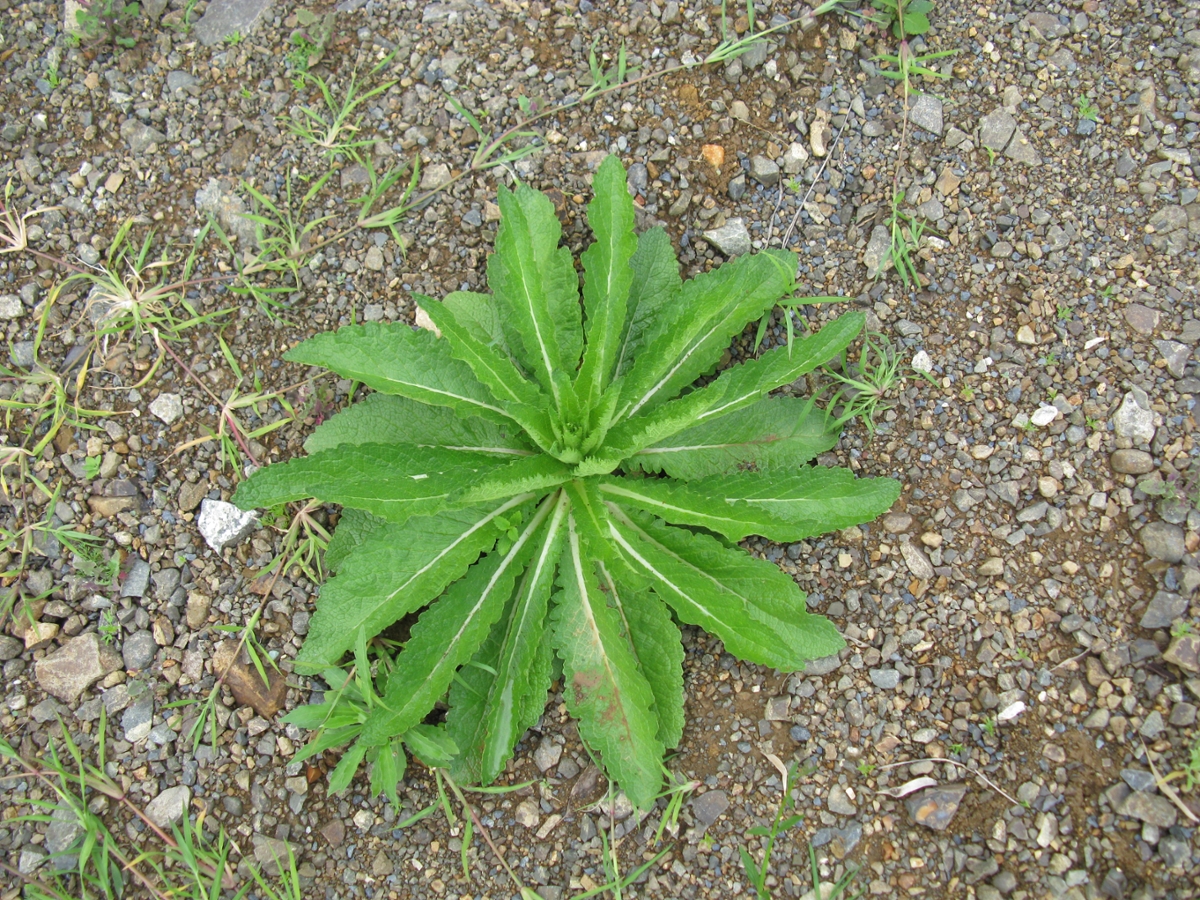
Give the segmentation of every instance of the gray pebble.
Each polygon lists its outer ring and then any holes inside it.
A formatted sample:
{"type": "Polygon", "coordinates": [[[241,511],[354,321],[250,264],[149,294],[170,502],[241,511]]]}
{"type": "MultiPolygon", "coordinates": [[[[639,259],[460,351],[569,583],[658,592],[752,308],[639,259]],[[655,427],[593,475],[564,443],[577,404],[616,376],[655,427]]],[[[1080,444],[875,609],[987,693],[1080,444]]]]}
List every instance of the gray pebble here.
{"type": "Polygon", "coordinates": [[[706,829],[714,823],[729,807],[729,798],[724,790],[711,790],[691,800],[692,810],[698,822],[706,829]]]}
{"type": "Polygon", "coordinates": [[[1125,437],[1135,442],[1149,443],[1153,438],[1156,430],[1154,413],[1151,409],[1149,399],[1145,392],[1138,388],[1133,388],[1125,396],[1120,407],[1113,418],[1114,429],[1119,437],[1125,437]]]}
{"type": "Polygon", "coordinates": [[[150,631],[138,631],[126,638],[122,646],[122,654],[126,670],[142,671],[152,665],[157,655],[158,646],[150,631]]]}
{"type": "Polygon", "coordinates": [[[1149,629],[1168,628],[1175,622],[1185,615],[1188,607],[1188,601],[1178,594],[1159,590],[1154,596],[1149,603],[1140,621],[1140,627],[1149,629]]]}
{"type": "Polygon", "coordinates": [[[900,674],[897,670],[889,668],[878,668],[869,670],[869,676],[872,683],[879,689],[888,690],[894,689],[899,685],[900,679],[900,674]]]}
{"type": "Polygon", "coordinates": [[[775,162],[764,156],[756,155],[751,158],[749,174],[751,178],[765,186],[777,185],[780,179],[780,168],[775,162]]]}
{"type": "Polygon", "coordinates": [[[1177,816],[1176,808],[1165,798],[1161,796],[1142,791],[1136,791],[1129,794],[1120,805],[1118,812],[1123,815],[1136,819],[1161,828],[1169,828],[1175,824],[1177,816]]]}
{"type": "Polygon", "coordinates": [[[1001,107],[980,119],[980,142],[986,147],[998,152],[1003,150],[1008,144],[1016,128],[1016,122],[1012,115],[1001,107]]]}
{"type": "Polygon", "coordinates": [[[918,127],[937,136],[941,136],[943,132],[943,105],[941,100],[928,93],[920,93],[909,110],[909,117],[911,122],[918,127]]]}
{"type": "Polygon", "coordinates": [[[1186,551],[1183,531],[1179,526],[1163,522],[1150,522],[1139,533],[1139,539],[1147,555],[1152,559],[1161,560],[1171,563],[1177,563],[1181,561],[1186,551]]]}
{"type": "Polygon", "coordinates": [[[1124,474],[1146,474],[1154,469],[1154,461],[1150,453],[1135,449],[1119,449],[1110,455],[1110,464],[1114,471],[1124,474]]]}
{"type": "Polygon", "coordinates": [[[720,252],[729,258],[749,253],[751,249],[751,239],[743,219],[739,218],[732,218],[719,228],[704,232],[703,237],[720,252]]]}

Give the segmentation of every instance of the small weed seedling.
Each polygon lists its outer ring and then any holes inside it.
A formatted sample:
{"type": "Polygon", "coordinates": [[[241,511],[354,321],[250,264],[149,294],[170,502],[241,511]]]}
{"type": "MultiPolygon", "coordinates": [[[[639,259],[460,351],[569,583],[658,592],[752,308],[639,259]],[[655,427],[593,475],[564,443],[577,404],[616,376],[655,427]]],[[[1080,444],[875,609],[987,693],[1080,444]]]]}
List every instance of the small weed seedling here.
{"type": "Polygon", "coordinates": [[[759,900],[771,900],[771,894],[766,883],[772,855],[777,839],[803,819],[803,815],[791,812],[796,802],[791,793],[798,774],[798,763],[794,761],[787,767],[782,780],[782,796],[770,827],[754,826],[747,830],[746,836],[763,838],[763,854],[760,862],[756,863],[752,854],[743,844],[738,847],[744,872],[751,883],[759,900]]]}
{"type": "Polygon", "coordinates": [[[95,45],[107,43],[114,47],[130,49],[138,42],[133,26],[140,12],[139,3],[122,0],[80,0],[81,8],[76,11],[76,20],[80,31],[88,43],[95,45]]]}
{"type": "Polygon", "coordinates": [[[1095,122],[1098,121],[1099,110],[1086,95],[1081,95],[1076,101],[1076,107],[1078,115],[1081,119],[1087,120],[1095,122]]]}
{"type": "Polygon", "coordinates": [[[1056,316],[1059,321],[1070,321],[1073,315],[1071,308],[1067,305],[1063,303],[1057,303],[1056,316]]]}
{"type": "Polygon", "coordinates": [[[57,89],[61,83],[61,78],[59,70],[59,63],[57,59],[53,59],[48,63],[45,75],[45,79],[52,89],[57,89]]]}
{"type": "Polygon", "coordinates": [[[98,628],[102,640],[105,644],[112,645],[115,641],[116,637],[120,635],[120,626],[111,608],[102,611],[98,628]]]}
{"type": "MultiPolygon", "coordinates": [[[[357,149],[374,144],[374,139],[360,139],[356,137],[361,127],[362,115],[356,112],[367,101],[391,88],[397,82],[391,79],[363,92],[357,73],[352,73],[343,92],[336,93],[331,83],[306,70],[297,73],[319,90],[325,109],[300,106],[298,117],[286,117],[283,122],[293,134],[321,149],[325,156],[331,160],[339,156],[352,156],[358,160],[357,149]]],[[[371,76],[377,75],[392,63],[389,55],[369,72],[371,76]]]]}
{"type": "Polygon", "coordinates": [[[900,276],[906,288],[914,285],[920,287],[922,283],[913,257],[920,250],[921,240],[928,227],[926,222],[902,210],[902,205],[905,199],[905,192],[901,191],[893,195],[890,215],[887,222],[891,234],[890,257],[894,267],[900,276]]]}
{"type": "Polygon", "coordinates": [[[989,736],[994,736],[997,732],[997,722],[996,718],[992,716],[987,716],[981,723],[981,730],[989,736]]]}
{"type": "Polygon", "coordinates": [[[322,583],[327,575],[323,557],[330,540],[330,534],[313,515],[322,508],[322,504],[310,501],[290,505],[296,511],[289,517],[285,509],[279,509],[273,518],[275,523],[284,522],[282,545],[279,552],[258,577],[264,577],[277,569],[284,574],[296,569],[316,585],[322,583]]]}
{"type": "Polygon", "coordinates": [[[861,418],[870,435],[875,434],[875,417],[890,407],[885,401],[886,396],[903,384],[907,377],[900,360],[899,351],[885,336],[877,333],[864,334],[862,350],[857,363],[851,365],[845,351],[842,355],[840,370],[835,370],[827,366],[822,371],[838,385],[826,406],[827,412],[832,418],[829,428],[835,431],[854,418],[861,418]],[[839,415],[834,411],[839,405],[843,408],[839,415]]]}

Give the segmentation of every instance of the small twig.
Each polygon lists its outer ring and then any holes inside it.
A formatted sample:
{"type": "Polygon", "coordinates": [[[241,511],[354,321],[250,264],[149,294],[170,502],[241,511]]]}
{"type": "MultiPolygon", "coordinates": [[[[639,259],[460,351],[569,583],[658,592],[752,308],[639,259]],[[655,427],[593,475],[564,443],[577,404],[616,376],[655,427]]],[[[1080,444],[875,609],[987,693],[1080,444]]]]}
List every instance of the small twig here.
{"type": "MultiPolygon", "coordinates": [[[[800,215],[833,156],[833,152],[827,152],[811,184],[799,204],[781,240],[781,247],[786,247],[790,242],[799,220],[800,215]]],[[[833,143],[835,149],[840,143],[842,135],[854,111],[848,107],[843,123],[834,138],[833,143]]],[[[782,204],[783,192],[782,184],[776,207],[769,224],[767,241],[769,245],[773,231],[775,217],[778,213],[782,204]]]]}
{"type": "Polygon", "coordinates": [[[1014,805],[1021,806],[1025,805],[1002,789],[981,772],[968,766],[960,761],[948,758],[930,758],[902,761],[883,765],[876,767],[876,771],[884,771],[903,766],[908,766],[918,763],[928,762],[950,764],[958,767],[970,773],[982,781],[989,787],[1014,805]]]}
{"type": "Polygon", "coordinates": [[[1147,762],[1155,779],[1157,786],[1168,799],[1193,823],[1200,824],[1200,820],[1182,800],[1178,793],[1159,772],[1155,766],[1149,750],[1142,740],[1141,745],[1146,756],[1147,762]]]}
{"type": "Polygon", "coordinates": [[[483,838],[501,865],[514,883],[523,898],[527,896],[528,890],[504,858],[472,806],[468,802],[460,789],[448,773],[442,773],[445,780],[471,819],[475,829],[483,838]]]}

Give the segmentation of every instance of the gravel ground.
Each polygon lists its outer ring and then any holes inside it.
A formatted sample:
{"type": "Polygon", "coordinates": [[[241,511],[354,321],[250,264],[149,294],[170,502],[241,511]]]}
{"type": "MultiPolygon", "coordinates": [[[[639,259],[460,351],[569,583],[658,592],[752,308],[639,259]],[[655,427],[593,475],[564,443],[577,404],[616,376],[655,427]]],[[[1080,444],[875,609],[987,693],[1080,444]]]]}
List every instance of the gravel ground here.
{"type": "MultiPolygon", "coordinates": [[[[856,865],[868,897],[1200,897],[1199,795],[1173,803],[1155,779],[1188,763],[1200,700],[1200,467],[1196,467],[1198,186],[1193,152],[1200,152],[1200,3],[1121,0],[978,4],[942,0],[915,51],[957,49],[902,128],[902,99],[873,58],[896,42],[848,15],[793,29],[726,66],[692,68],[573,109],[540,123],[545,149],[514,164],[520,178],[555,195],[574,252],[588,239],[582,216],[591,170],[608,151],[620,153],[646,224],[664,223],[690,273],[753,245],[797,249],[803,288],[849,297],[900,352],[932,373],[897,387],[873,437],[856,423],[830,456],[860,472],[900,477],[905,493],[882,521],[793,546],[746,544],[791,573],[850,642],[842,655],[791,677],[738,663],[708,636],[685,628],[688,728],[671,768],[698,782],[670,850],[625,897],[733,897],[747,892],[737,847],[761,848],[745,831],[773,815],[782,785],[767,753],[803,764],[797,808],[806,817],[776,848],[771,869],[775,897],[808,891],[808,842],[829,879],[856,865]],[[876,280],[896,167],[909,211],[931,223],[917,257],[922,289],[906,289],[894,272],[876,280]],[[886,793],[920,776],[937,783],[903,798],[886,793]]],[[[328,798],[320,766],[293,761],[306,733],[278,719],[320,688],[299,677],[219,693],[217,748],[186,739],[199,707],[167,704],[207,696],[230,634],[262,606],[260,641],[288,673],[318,589],[295,571],[270,586],[257,578],[279,547],[280,529],[219,519],[236,477],[204,438],[237,381],[217,336],[241,368],[293,402],[343,403],[348,386],[278,361],[297,339],[353,321],[412,320],[411,294],[479,288],[496,225],[497,170],[461,181],[401,225],[407,254],[384,232],[356,232],[321,250],[277,320],[215,281],[189,292],[198,312],[230,311],[221,321],[190,328],[157,370],[152,338],[110,341],[79,398],[114,415],[61,433],[36,461],[36,477],[62,487],[48,520],[98,536],[122,570],[112,586],[55,538],[38,533],[29,568],[12,582],[27,599],[1,638],[4,737],[31,759],[65,726],[89,748],[106,710],[111,774],[165,821],[186,807],[262,863],[289,842],[309,897],[511,897],[513,885],[477,837],[468,880],[459,866],[462,826],[436,815],[403,829],[398,823],[436,798],[429,774],[411,765],[400,811],[367,797],[366,778],[328,798]]],[[[350,222],[368,172],[299,141],[281,119],[320,97],[291,83],[284,62],[297,11],[277,3],[199,4],[190,30],[180,0],[152,2],[133,50],[70,45],[58,4],[0,0],[0,164],[17,208],[60,207],[30,220],[32,247],[89,266],[101,261],[122,222],[186,248],[210,212],[247,247],[243,181],[278,199],[294,180],[333,171],[311,214],[333,216],[318,235],[350,222]]],[[[476,136],[444,101],[447,92],[498,129],[514,122],[520,94],[553,105],[581,92],[591,41],[612,58],[624,40],[631,66],[645,72],[704,57],[721,38],[719,8],[679,2],[342,2],[319,72],[339,86],[395,50],[387,75],[397,85],[364,104],[361,137],[380,167],[420,154],[425,187],[436,187],[468,165],[476,136]]],[[[549,900],[604,882],[599,834],[612,810],[593,805],[605,792],[556,693],[538,729],[525,736],[508,777],[534,786],[477,800],[482,821],[513,870],[549,900]]],[[[64,271],[24,253],[0,257],[0,316],[15,364],[29,366],[35,326],[64,271]]],[[[13,820],[37,795],[29,781],[0,780],[0,856],[24,874],[38,873],[59,836],[13,820]]],[[[67,287],[48,312],[41,362],[61,370],[89,328],[87,294],[67,287]]],[[[659,813],[640,820],[617,808],[623,867],[651,857],[659,813]]],[[[294,456],[321,407],[250,444],[259,462],[294,456]]],[[[230,254],[209,238],[197,260],[201,277],[229,271],[230,254]]],[[[112,813],[114,828],[136,845],[153,843],[145,829],[112,813]]],[[[803,8],[760,2],[759,23],[800,15],[803,8]]],[[[278,401],[244,417],[255,428],[284,416],[278,401]]],[[[21,397],[33,389],[3,378],[0,396],[21,397]]],[[[23,441],[16,416],[2,442],[23,441]]],[[[749,353],[750,333],[730,353],[749,353]]]]}

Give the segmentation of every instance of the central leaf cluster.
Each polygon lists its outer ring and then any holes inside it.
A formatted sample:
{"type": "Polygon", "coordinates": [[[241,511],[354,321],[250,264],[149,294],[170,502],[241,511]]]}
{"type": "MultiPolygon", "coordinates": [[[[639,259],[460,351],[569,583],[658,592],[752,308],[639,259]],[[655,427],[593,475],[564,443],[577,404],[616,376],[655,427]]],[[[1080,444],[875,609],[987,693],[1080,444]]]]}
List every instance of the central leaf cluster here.
{"type": "Polygon", "coordinates": [[[733,543],[751,534],[789,542],[871,519],[892,505],[898,484],[808,464],[836,441],[823,413],[804,400],[767,396],[840,353],[862,327],[862,315],[848,314],[803,340],[730,367],[699,388],[694,382],[715,369],[733,339],[794,289],[795,257],[777,250],[746,256],[685,282],[665,231],[634,232],[634,213],[621,163],[612,156],[596,172],[587,217],[596,240],[582,255],[583,292],[550,200],[529,188],[500,192],[501,224],[487,269],[491,295],[458,291],[441,301],[416,297],[439,333],[371,323],[313,337],[287,354],[292,361],[329,368],[378,392],[321,425],[305,444],[309,456],[259,470],[238,489],[234,500],[246,509],[312,497],[346,507],[326,559],[337,575],[324,588],[297,666],[324,673],[352,650],[364,670],[368,641],[407,614],[421,612],[402,650],[359,692],[361,714],[293,719],[325,730],[311,748],[356,741],[339,768],[343,785],[363,758],[372,763],[372,786],[391,789],[403,770],[402,745],[462,777],[489,783],[502,772],[523,732],[537,721],[559,670],[569,711],[580,719],[580,734],[638,807],[652,803],[661,784],[663,752],[678,743],[683,729],[682,649],[677,621],[704,627],[741,658],[790,672],[843,646],[832,624],[806,611],[803,593],[775,566],[740,551],[733,543]],[[423,721],[443,698],[448,706],[444,731],[423,721]]]}

